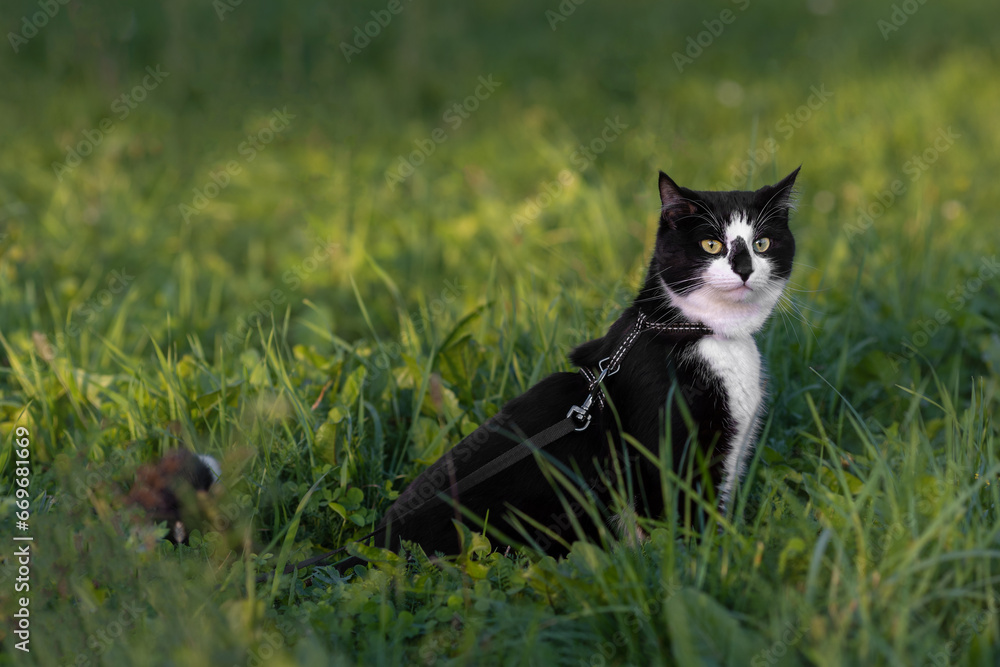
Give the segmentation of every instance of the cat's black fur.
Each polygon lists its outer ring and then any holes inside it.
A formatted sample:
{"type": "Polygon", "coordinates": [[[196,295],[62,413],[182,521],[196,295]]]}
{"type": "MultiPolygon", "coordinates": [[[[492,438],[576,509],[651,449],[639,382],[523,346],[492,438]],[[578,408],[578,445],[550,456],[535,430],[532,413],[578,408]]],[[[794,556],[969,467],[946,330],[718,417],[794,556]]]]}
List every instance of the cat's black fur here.
{"type": "MultiPolygon", "coordinates": [[[[569,407],[583,402],[589,384],[580,372],[555,372],[503,406],[500,412],[450,450],[414,480],[388,510],[376,532],[375,545],[399,551],[402,539],[420,544],[426,553],[456,554],[461,546],[454,519],[464,520],[474,533],[482,529],[477,522],[463,518],[454,505],[434,499],[443,492],[477,517],[488,517],[487,529],[494,547],[531,542],[553,555],[565,554],[565,545],[582,537],[598,541],[614,511],[606,482],[630,488],[627,494],[641,516],[661,517],[665,507],[660,469],[620,438],[621,431],[630,434],[651,453],[671,457],[667,464],[676,471],[689,460],[707,462],[713,483],[719,484],[722,462],[711,450],[725,448],[734,435],[727,395],[720,382],[688,353],[705,333],[683,334],[646,330],[624,358],[619,372],[604,381],[613,408],[593,409],[593,422],[586,430],[569,434],[545,448],[546,455],[572,469],[605,511],[596,523],[558,483],[552,482],[532,455],[467,491],[459,498],[453,498],[456,483],[518,443],[512,434],[531,436],[565,418],[569,407]],[[697,431],[690,433],[677,401],[669,401],[672,390],[683,398],[697,431]],[[511,519],[523,512],[548,530],[539,530],[526,521],[511,519]]],[[[569,356],[574,365],[596,370],[600,360],[611,355],[631,329],[641,311],[653,322],[696,324],[666,298],[665,285],[680,295],[691,293],[700,283],[695,279],[715,257],[707,256],[699,245],[704,237],[719,237],[736,210],[760,222],[759,229],[771,239],[774,277],[785,280],[791,271],[794,241],[788,227],[789,199],[797,170],[776,185],[753,192],[700,192],[678,187],[664,174],[659,175],[662,207],[655,249],[645,281],[632,306],[626,309],[603,337],[580,345],[569,356]]],[[[734,272],[745,276],[749,267],[745,244],[737,238],[727,253],[734,272]]],[[[341,567],[360,562],[353,558],[341,567]]]]}

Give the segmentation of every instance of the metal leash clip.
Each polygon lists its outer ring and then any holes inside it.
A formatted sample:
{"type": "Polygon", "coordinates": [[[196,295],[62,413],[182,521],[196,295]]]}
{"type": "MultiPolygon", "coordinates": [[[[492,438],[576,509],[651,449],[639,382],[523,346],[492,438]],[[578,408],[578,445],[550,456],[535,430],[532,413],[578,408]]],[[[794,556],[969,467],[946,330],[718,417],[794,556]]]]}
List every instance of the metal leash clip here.
{"type": "Polygon", "coordinates": [[[565,417],[572,418],[574,422],[583,424],[573,430],[577,431],[582,431],[589,427],[593,416],[589,412],[589,408],[593,398],[589,395],[582,406],[572,406],[565,417]]]}
{"type": "Polygon", "coordinates": [[[573,419],[577,423],[583,424],[574,430],[578,431],[582,431],[589,427],[592,420],[592,416],[589,411],[594,399],[594,391],[599,391],[599,387],[606,377],[614,374],[620,370],[620,364],[615,366],[612,371],[607,365],[610,361],[612,357],[607,357],[599,361],[598,366],[601,372],[591,385],[590,390],[582,406],[572,406],[566,416],[573,419]]]}

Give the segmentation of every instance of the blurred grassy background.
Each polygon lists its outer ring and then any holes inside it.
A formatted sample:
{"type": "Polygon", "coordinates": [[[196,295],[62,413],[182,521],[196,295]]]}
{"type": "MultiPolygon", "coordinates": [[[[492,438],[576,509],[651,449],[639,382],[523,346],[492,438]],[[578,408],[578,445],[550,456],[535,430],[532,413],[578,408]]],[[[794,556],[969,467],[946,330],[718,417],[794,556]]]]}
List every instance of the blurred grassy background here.
{"type": "MultiPolygon", "coordinates": [[[[306,593],[268,591],[265,613],[244,576],[282,539],[298,555],[360,535],[421,466],[546,372],[566,368],[565,352],[611,323],[642,275],[655,232],[657,168],[692,188],[757,187],[801,165],[794,299],[762,337],[774,392],[767,446],[751,495],[746,542],[726,543],[745,572],[708,550],[683,585],[707,592],[770,643],[788,616],[809,626],[809,639],[783,660],[913,663],[956,635],[984,589],[996,583],[995,484],[974,527],[920,524],[909,547],[935,563],[964,535],[979,559],[948,582],[952,600],[927,611],[927,590],[902,586],[908,601],[872,594],[872,573],[856,560],[870,534],[898,524],[858,501],[843,512],[869,527],[854,534],[817,507],[847,487],[821,492],[825,457],[869,458],[870,467],[850,473],[875,488],[908,460],[907,477],[881,495],[954,497],[996,467],[994,408],[1000,360],[998,282],[980,270],[999,250],[997,39],[992,2],[869,3],[820,0],[776,6],[756,2],[431,4],[401,0],[401,10],[348,62],[343,49],[390,3],[253,5],[181,0],[162,6],[110,1],[48,5],[18,0],[0,8],[0,82],[0,462],[5,486],[12,475],[9,444],[15,422],[32,428],[41,530],[73,525],[99,543],[108,532],[103,502],[136,464],[181,441],[226,456],[244,521],[253,517],[252,549],[177,555],[185,563],[214,562],[205,602],[166,596],[171,586],[92,575],[101,559],[132,563],[133,571],[183,581],[183,570],[108,542],[78,563],[74,547],[49,552],[41,603],[54,620],[132,591],[152,591],[163,619],[102,656],[112,662],[240,656],[261,642],[261,619],[306,593]],[[824,574],[852,562],[860,589],[829,583],[827,607],[817,601],[817,533],[832,524],[839,552],[824,574]],[[809,465],[794,520],[774,509],[786,479],[809,465]],[[387,180],[404,156],[445,136],[402,183],[387,180]],[[475,94],[481,77],[500,84],[456,125],[449,109],[475,94]],[[276,108],[288,114],[288,126],[253,152],[243,143],[267,126],[276,108]],[[232,162],[240,169],[197,214],[183,214],[232,162]],[[591,159],[573,158],[581,145],[594,146],[609,120],[623,128],[591,159]],[[204,623],[192,649],[170,649],[193,613],[204,623]],[[102,519],[59,497],[83,469],[99,476],[70,495],[102,519]],[[536,214],[532,208],[566,169],[571,181],[536,214]],[[877,612],[913,608],[922,620],[893,624],[877,612]],[[860,436],[836,390],[849,400],[872,432],[860,436]],[[89,142],[97,145],[69,171],[53,168],[89,142]],[[800,593],[806,610],[773,609],[772,600],[800,593]],[[764,552],[780,576],[759,572],[764,552]],[[933,404],[904,391],[933,392],[933,404]]],[[[319,596],[310,636],[277,652],[288,659],[437,660],[478,661],[468,649],[486,634],[501,645],[547,615],[573,614],[613,588],[610,581],[546,612],[544,599],[510,598],[518,612],[488,613],[445,638],[385,617],[385,581],[351,589],[351,621],[339,620],[334,598],[319,596]]],[[[612,637],[624,620],[603,618],[520,646],[508,658],[599,656],[572,635],[612,637]]],[[[678,617],[643,616],[644,629],[608,662],[626,664],[655,648],[666,662],[688,655],[666,630],[678,617]]],[[[661,540],[662,569],[636,576],[643,586],[670,571],[673,541],[661,540]]],[[[431,601],[396,603],[415,612],[455,607],[427,585],[431,601]]],[[[67,652],[95,631],[89,620],[66,634],[67,652]]],[[[567,586],[579,573],[552,573],[551,587],[567,586]]],[[[963,643],[963,659],[992,660],[963,643]]],[[[994,613],[981,641],[999,632],[994,613]]]]}
{"type": "MultiPolygon", "coordinates": [[[[340,50],[381,6],[329,7],[308,3],[264,10],[240,5],[219,21],[209,2],[144,8],[106,2],[67,6],[16,54],[4,52],[3,73],[9,89],[0,109],[6,151],[2,179],[6,244],[17,246],[4,265],[7,284],[32,285],[38,302],[4,303],[4,321],[15,322],[42,310],[46,329],[61,327],[40,304],[50,291],[61,317],[99,291],[112,267],[137,275],[126,297],[157,306],[126,323],[137,346],[148,346],[143,327],[162,337],[168,311],[176,334],[197,333],[210,349],[222,333],[325,238],[340,245],[333,259],[303,282],[300,295],[316,302],[325,321],[348,339],[365,332],[345,277],[356,274],[380,326],[390,327],[396,319],[365,258],[371,257],[392,276],[406,305],[434,291],[445,277],[486,273],[494,260],[505,282],[534,273],[553,295],[568,283],[624,276],[640,262],[652,232],[657,167],[697,188],[731,180],[733,169],[770,136],[779,149],[748,181],[755,185],[803,163],[802,263],[833,271],[857,259],[838,230],[933,141],[938,128],[952,126],[962,137],[938,166],[909,190],[907,201],[924,204],[922,230],[949,199],[958,199],[966,210],[988,211],[997,207],[975,155],[991,155],[998,147],[988,111],[996,106],[988,4],[971,3],[960,11],[931,4],[884,41],[876,22],[891,15],[891,6],[814,2],[781,9],[753,6],[582,5],[552,32],[544,7],[526,3],[493,10],[461,6],[438,10],[410,3],[348,64],[340,50]],[[583,182],[545,211],[539,223],[518,236],[510,218],[562,169],[572,169],[571,152],[597,137],[607,117],[619,117],[629,128],[580,176],[583,182]],[[384,175],[440,126],[449,136],[405,184],[389,191],[384,175]],[[202,213],[183,224],[180,209],[231,159],[245,168],[202,213]],[[258,132],[274,108],[287,108],[295,120],[250,164],[237,150],[248,134],[258,132]],[[60,182],[52,168],[106,116],[115,120],[113,133],[60,182]],[[680,73],[672,57],[728,7],[737,19],[680,73]],[[484,74],[502,84],[456,131],[441,119],[451,104],[472,94],[484,74]],[[170,73],[123,121],[111,109],[114,100],[140,83],[149,65],[170,73]],[[779,123],[807,101],[813,85],[834,93],[799,129],[779,123]],[[833,194],[825,203],[823,212],[811,206],[819,190],[833,194]],[[824,239],[822,262],[810,253],[813,238],[824,239]],[[602,251],[588,253],[580,238],[593,241],[602,251]]],[[[4,9],[12,31],[35,5],[23,2],[4,9]]],[[[887,252],[896,247],[878,227],[863,245],[887,252]]],[[[949,241],[962,245],[961,229],[949,224],[949,241]]]]}

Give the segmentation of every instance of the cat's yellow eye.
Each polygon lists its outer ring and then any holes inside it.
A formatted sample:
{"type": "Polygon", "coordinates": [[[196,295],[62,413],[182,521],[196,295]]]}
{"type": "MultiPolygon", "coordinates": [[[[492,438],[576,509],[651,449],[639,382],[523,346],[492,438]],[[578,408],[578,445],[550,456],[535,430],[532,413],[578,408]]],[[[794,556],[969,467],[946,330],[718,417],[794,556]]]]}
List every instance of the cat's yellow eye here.
{"type": "Polygon", "coordinates": [[[770,246],[770,239],[765,237],[757,239],[754,243],[754,247],[757,252],[763,252],[767,251],[770,246]]]}
{"type": "Polygon", "coordinates": [[[707,253],[712,254],[717,254],[721,252],[722,248],[722,244],[718,240],[710,239],[705,240],[701,241],[701,246],[707,253]]]}

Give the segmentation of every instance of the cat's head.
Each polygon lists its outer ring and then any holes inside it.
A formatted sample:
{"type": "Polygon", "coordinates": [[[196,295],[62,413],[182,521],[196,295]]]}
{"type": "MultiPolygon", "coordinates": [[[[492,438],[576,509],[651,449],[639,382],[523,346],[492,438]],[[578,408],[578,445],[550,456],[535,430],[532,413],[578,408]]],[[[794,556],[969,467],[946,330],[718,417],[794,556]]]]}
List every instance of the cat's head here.
{"type": "Polygon", "coordinates": [[[777,183],[752,191],[695,191],[679,186],[662,171],[659,178],[662,209],[651,273],[668,302],[692,321],[703,323],[725,337],[748,335],[759,330],[777,303],[791,273],[795,244],[788,222],[793,187],[799,168],[777,183]]]}

